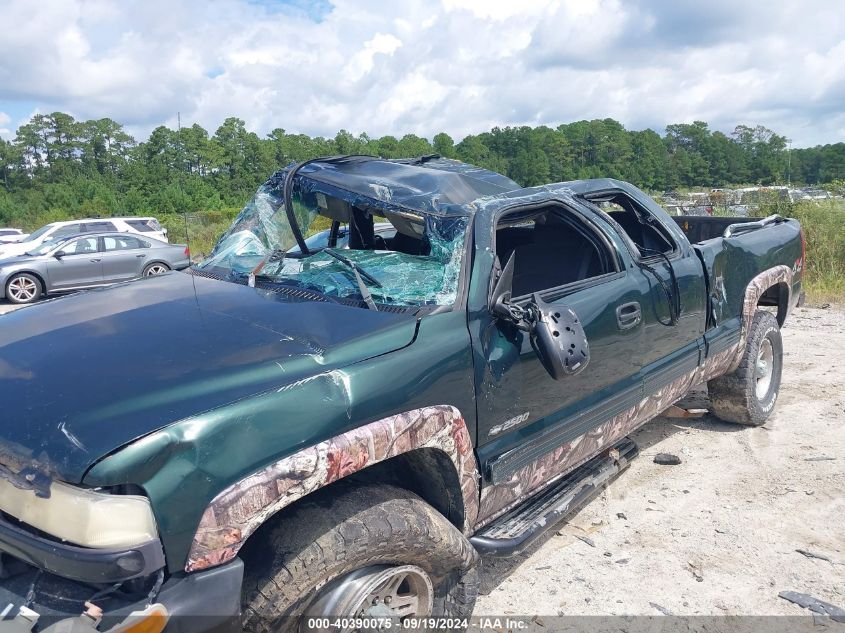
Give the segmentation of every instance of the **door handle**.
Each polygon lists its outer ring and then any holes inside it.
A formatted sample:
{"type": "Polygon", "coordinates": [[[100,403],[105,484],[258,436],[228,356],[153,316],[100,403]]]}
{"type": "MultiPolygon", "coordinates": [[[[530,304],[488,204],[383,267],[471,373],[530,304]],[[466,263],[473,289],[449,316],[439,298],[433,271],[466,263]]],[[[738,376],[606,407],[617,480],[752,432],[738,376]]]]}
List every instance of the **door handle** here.
{"type": "Polygon", "coordinates": [[[102,260],[99,258],[95,259],[91,259],[90,261],[93,263],[98,263],[102,260]]]}
{"type": "Polygon", "coordinates": [[[136,258],[143,258],[147,255],[143,254],[138,254],[137,253],[136,258]]]}
{"type": "Polygon", "coordinates": [[[641,319],[641,313],[640,304],[637,302],[630,302],[621,305],[616,308],[616,313],[618,325],[621,330],[631,329],[640,323],[641,319]]]}

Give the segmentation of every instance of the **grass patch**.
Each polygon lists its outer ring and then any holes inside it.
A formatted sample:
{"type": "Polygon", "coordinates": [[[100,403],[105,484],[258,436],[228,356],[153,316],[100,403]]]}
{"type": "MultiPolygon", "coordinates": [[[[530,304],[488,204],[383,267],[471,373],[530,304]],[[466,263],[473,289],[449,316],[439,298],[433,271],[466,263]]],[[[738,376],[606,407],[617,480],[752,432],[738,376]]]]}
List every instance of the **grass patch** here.
{"type": "Polygon", "coordinates": [[[762,217],[774,214],[795,218],[800,221],[806,239],[807,249],[803,282],[808,302],[812,304],[827,303],[842,303],[845,299],[845,199],[830,199],[817,201],[804,201],[793,203],[783,200],[774,200],[763,203],[754,215],[762,217]]]}
{"type": "Polygon", "coordinates": [[[801,202],[793,204],[791,208],[780,213],[797,219],[801,222],[807,242],[807,250],[804,281],[808,299],[812,303],[833,302],[840,303],[845,301],[845,200],[828,200],[816,202],[801,202]]]}

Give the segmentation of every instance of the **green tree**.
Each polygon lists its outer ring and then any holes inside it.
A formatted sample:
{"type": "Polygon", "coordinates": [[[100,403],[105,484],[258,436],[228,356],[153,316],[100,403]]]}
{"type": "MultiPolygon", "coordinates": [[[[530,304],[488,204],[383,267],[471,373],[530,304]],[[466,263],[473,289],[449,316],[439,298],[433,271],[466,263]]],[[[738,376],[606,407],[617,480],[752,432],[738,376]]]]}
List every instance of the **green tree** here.
{"type": "Polygon", "coordinates": [[[434,152],[446,158],[455,158],[455,143],[451,136],[444,132],[436,134],[433,138],[433,148],[434,152]]]}

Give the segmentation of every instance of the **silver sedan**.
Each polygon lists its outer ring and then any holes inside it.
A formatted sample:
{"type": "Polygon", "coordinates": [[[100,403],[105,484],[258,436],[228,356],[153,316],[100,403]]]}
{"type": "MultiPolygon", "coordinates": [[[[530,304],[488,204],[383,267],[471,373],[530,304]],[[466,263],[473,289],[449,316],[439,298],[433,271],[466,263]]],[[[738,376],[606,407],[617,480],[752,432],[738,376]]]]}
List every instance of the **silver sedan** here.
{"type": "Polygon", "coordinates": [[[60,293],[101,286],[190,267],[190,254],[187,245],[169,244],[153,239],[126,233],[91,233],[68,238],[58,242],[49,242],[25,254],[0,260],[0,298],[18,304],[32,303],[45,294],[60,293]]]}

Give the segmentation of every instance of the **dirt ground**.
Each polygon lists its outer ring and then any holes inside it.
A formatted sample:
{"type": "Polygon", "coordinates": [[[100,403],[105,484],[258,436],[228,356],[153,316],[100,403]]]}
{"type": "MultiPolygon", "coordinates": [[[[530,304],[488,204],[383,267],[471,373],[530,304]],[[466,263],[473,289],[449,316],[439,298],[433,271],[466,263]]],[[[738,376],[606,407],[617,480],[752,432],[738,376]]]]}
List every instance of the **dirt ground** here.
{"type": "MultiPolygon", "coordinates": [[[[778,597],[780,591],[793,589],[845,608],[845,379],[845,309],[797,308],[783,329],[785,364],[780,398],[774,414],[762,428],[746,428],[724,423],[709,415],[698,419],[654,419],[632,436],[640,448],[640,457],[596,499],[524,554],[512,559],[486,559],[476,614],[658,615],[663,611],[680,615],[806,615],[810,613],[778,597]],[[664,451],[681,457],[681,465],[664,466],[653,463],[653,456],[664,451]],[[802,555],[798,549],[829,558],[832,562],[802,555]]],[[[684,402],[694,406],[707,407],[706,390],[697,390],[684,402]]]]}

